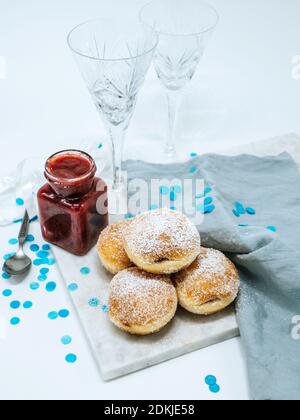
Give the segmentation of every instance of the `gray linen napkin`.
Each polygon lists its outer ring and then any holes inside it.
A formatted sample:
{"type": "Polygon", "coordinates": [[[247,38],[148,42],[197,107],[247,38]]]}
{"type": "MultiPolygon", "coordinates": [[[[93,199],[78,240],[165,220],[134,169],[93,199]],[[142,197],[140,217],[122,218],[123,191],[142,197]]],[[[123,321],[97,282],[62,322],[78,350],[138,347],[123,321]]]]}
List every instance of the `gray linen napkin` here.
{"type": "Polygon", "coordinates": [[[154,178],[204,178],[206,186],[212,187],[212,194],[216,208],[211,214],[206,215],[203,223],[199,227],[203,246],[216,248],[226,253],[238,265],[242,281],[241,290],[237,303],[237,315],[248,366],[250,390],[254,400],[283,400],[300,399],[300,341],[293,331],[293,321],[300,311],[300,176],[294,161],[285,153],[275,157],[260,158],[248,155],[232,157],[217,155],[206,155],[185,163],[168,165],[159,165],[136,161],[126,162],[129,179],[142,178],[149,182],[154,178]],[[234,204],[238,201],[256,210],[256,215],[245,214],[237,218],[232,211],[234,204]],[[266,228],[271,226],[277,227],[277,234],[266,228]]]}

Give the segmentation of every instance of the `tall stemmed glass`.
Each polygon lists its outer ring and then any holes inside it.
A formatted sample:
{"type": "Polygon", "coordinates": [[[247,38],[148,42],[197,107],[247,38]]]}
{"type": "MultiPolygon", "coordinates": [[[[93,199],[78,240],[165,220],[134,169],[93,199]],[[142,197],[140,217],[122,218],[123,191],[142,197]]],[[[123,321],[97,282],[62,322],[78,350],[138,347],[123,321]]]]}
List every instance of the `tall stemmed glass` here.
{"type": "Polygon", "coordinates": [[[165,147],[165,153],[168,158],[172,159],[176,156],[175,143],[175,130],[178,111],[183,89],[187,82],[191,80],[202,57],[205,48],[218,22],[219,17],[214,8],[200,0],[154,0],[143,7],[140,13],[140,20],[151,27],[159,34],[159,43],[154,56],[154,63],[158,77],[166,89],[168,102],[168,136],[165,147]]]}
{"type": "Polygon", "coordinates": [[[74,54],[76,61],[88,88],[96,107],[102,116],[110,134],[112,147],[113,177],[111,189],[117,193],[123,191],[125,187],[121,169],[122,165],[122,157],[125,131],[128,127],[135,105],[138,92],[143,82],[152,60],[153,54],[158,42],[158,36],[150,27],[138,22],[114,19],[107,20],[97,19],[79,25],[72,30],[68,37],[68,45],[74,54]]]}

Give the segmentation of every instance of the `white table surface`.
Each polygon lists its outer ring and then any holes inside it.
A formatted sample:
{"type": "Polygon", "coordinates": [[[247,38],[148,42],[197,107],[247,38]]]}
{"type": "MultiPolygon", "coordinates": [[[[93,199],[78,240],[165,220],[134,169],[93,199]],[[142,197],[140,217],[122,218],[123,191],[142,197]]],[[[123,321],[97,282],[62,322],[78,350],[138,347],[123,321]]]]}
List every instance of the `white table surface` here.
{"type": "MultiPolygon", "coordinates": [[[[102,381],[59,274],[53,266],[50,279],[59,282],[55,295],[40,291],[38,295],[30,295],[28,285],[35,278],[27,279],[23,284],[10,286],[21,301],[31,297],[35,306],[24,315],[24,322],[17,328],[8,327],[10,313],[4,298],[0,295],[0,398],[6,399],[153,399],[249,399],[245,362],[239,338],[179,358],[108,383],[102,381]],[[50,322],[46,316],[53,307],[71,309],[71,316],[59,322],[50,322]],[[203,381],[207,374],[215,374],[222,389],[219,394],[211,394],[203,381]],[[60,336],[70,334],[74,339],[68,350],[60,344],[60,336]],[[69,351],[76,353],[78,362],[69,366],[63,359],[69,351]]],[[[221,21],[197,74],[185,93],[178,125],[178,132],[180,157],[185,158],[193,151],[201,153],[274,136],[288,132],[300,132],[299,104],[300,100],[300,81],[292,77],[292,58],[300,54],[299,0],[212,0],[220,13],[221,21]]],[[[79,22],[99,16],[109,16],[117,12],[125,16],[134,16],[146,0],[44,0],[0,0],[0,51],[1,63],[6,62],[6,78],[0,77],[0,176],[9,173],[21,159],[35,155],[44,158],[58,150],[101,139],[106,135],[103,126],[81,79],[65,41],[67,32],[79,22]]],[[[136,111],[127,135],[126,156],[158,160],[166,123],[166,112],[163,92],[151,70],[139,98],[136,111]]],[[[1,256],[14,249],[7,241],[16,235],[16,225],[1,229],[0,242],[1,256]]],[[[0,293],[7,285],[0,278],[0,293]]]]}

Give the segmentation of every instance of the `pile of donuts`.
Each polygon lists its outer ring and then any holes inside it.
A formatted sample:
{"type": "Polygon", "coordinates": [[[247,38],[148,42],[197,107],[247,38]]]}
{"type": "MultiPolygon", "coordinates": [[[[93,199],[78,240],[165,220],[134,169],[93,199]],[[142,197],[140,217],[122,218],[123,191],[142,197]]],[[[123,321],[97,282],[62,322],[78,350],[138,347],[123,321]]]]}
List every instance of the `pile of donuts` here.
{"type": "Polygon", "coordinates": [[[110,285],[109,308],[109,319],[120,329],[131,334],[146,335],[159,331],[171,321],[175,315],[178,304],[186,310],[194,314],[209,315],[220,311],[230,305],[236,299],[239,289],[239,277],[236,267],[224,254],[217,250],[201,247],[200,235],[194,224],[184,214],[168,209],[162,209],[144,213],[134,218],[110,225],[101,233],[97,246],[97,250],[103,266],[114,275],[110,285]]]}

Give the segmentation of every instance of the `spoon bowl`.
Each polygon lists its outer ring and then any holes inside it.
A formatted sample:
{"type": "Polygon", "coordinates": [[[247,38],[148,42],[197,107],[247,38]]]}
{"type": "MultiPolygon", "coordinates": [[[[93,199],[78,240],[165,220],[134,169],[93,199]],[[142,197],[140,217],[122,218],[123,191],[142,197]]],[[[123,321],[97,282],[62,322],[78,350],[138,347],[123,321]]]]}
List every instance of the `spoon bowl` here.
{"type": "Polygon", "coordinates": [[[18,276],[23,275],[29,271],[32,263],[31,259],[24,253],[23,248],[25,242],[27,237],[29,226],[30,219],[27,211],[25,211],[23,222],[20,230],[18,239],[19,243],[19,249],[17,253],[13,256],[5,261],[3,267],[3,271],[9,275],[18,276]]]}

